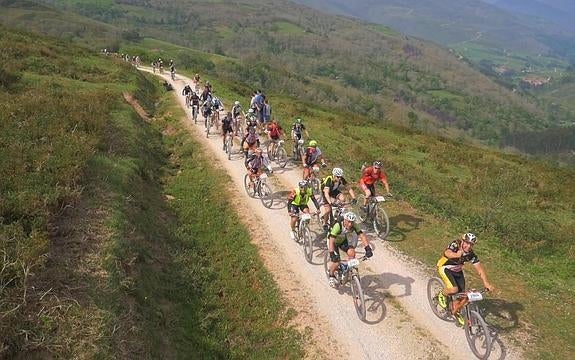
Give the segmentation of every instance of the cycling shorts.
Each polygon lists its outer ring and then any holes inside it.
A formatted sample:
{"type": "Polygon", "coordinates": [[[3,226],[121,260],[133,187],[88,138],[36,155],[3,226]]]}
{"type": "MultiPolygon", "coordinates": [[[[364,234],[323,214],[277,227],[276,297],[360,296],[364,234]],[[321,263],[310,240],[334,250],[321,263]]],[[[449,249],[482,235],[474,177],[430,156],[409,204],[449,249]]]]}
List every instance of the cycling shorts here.
{"type": "Polygon", "coordinates": [[[288,210],[288,214],[292,215],[296,215],[299,214],[300,210],[303,212],[304,211],[307,209],[309,209],[308,205],[297,205],[291,203],[291,201],[288,205],[287,210],[288,210]]]}
{"type": "Polygon", "coordinates": [[[371,184],[366,184],[362,181],[360,181],[360,185],[363,190],[369,190],[371,194],[371,196],[375,196],[375,183],[371,184]]]}
{"type": "Polygon", "coordinates": [[[457,287],[459,292],[465,291],[465,279],[463,271],[453,271],[444,266],[440,266],[442,267],[438,267],[438,272],[446,287],[448,288],[457,287]]]}

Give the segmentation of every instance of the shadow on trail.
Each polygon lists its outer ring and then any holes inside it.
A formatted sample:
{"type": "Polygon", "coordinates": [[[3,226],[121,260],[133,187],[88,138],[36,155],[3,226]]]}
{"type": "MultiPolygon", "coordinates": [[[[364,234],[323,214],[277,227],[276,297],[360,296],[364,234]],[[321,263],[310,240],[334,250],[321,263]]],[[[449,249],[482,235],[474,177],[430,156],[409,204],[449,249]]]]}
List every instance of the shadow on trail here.
{"type": "MultiPolygon", "coordinates": [[[[287,206],[287,202],[286,198],[289,193],[289,191],[281,190],[283,191],[277,191],[272,193],[271,196],[273,199],[273,205],[269,208],[272,210],[278,210],[285,209],[287,206]]],[[[290,229],[288,227],[288,229],[286,231],[290,229]]]]}
{"type": "Polygon", "coordinates": [[[362,281],[365,281],[365,284],[369,286],[377,289],[386,290],[386,293],[393,294],[389,296],[396,297],[400,297],[411,296],[412,292],[412,285],[415,281],[414,279],[408,276],[402,276],[397,274],[385,272],[380,274],[368,275],[363,276],[362,281]],[[404,289],[401,293],[397,293],[397,284],[404,289]]]}
{"type": "Polygon", "coordinates": [[[400,242],[406,239],[408,233],[418,228],[421,222],[423,222],[423,218],[413,216],[404,214],[400,214],[389,218],[390,224],[390,232],[385,241],[394,242],[400,242]]]}
{"type": "Polygon", "coordinates": [[[313,253],[311,265],[323,265],[324,257],[326,249],[326,233],[321,229],[311,227],[310,230],[312,236],[313,242],[313,253]]]}
{"type": "Polygon", "coordinates": [[[483,305],[485,306],[482,310],[482,314],[489,326],[493,339],[493,345],[492,352],[489,358],[501,360],[505,359],[507,352],[507,348],[499,336],[499,334],[511,333],[519,329],[519,318],[518,313],[524,309],[524,307],[521,303],[515,302],[508,302],[502,299],[487,299],[483,305]]]}

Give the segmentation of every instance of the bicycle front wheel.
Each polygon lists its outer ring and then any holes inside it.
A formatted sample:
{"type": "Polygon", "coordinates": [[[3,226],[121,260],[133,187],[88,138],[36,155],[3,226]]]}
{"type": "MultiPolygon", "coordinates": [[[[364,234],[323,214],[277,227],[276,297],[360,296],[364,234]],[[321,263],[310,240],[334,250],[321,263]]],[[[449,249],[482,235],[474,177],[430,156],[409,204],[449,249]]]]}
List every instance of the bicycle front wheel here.
{"type": "Polygon", "coordinates": [[[471,310],[469,313],[469,317],[466,321],[465,328],[466,339],[474,355],[480,359],[487,359],[491,353],[492,345],[492,338],[487,324],[478,312],[471,310]]]}
{"type": "Polygon", "coordinates": [[[364,321],[366,317],[366,313],[365,300],[364,295],[359,276],[357,274],[353,274],[350,282],[354,304],[357,314],[360,320],[364,321]]]}
{"type": "Polygon", "coordinates": [[[267,145],[266,150],[268,158],[270,161],[274,161],[275,157],[275,155],[273,151],[274,144],[273,141],[269,141],[267,145]]]}
{"type": "Polygon", "coordinates": [[[312,263],[313,257],[313,239],[310,231],[307,224],[303,226],[300,232],[301,241],[302,240],[305,259],[310,263],[312,263]]]}
{"type": "Polygon", "coordinates": [[[450,321],[451,315],[449,311],[439,305],[438,297],[440,292],[443,290],[444,286],[443,282],[437,277],[433,277],[428,281],[427,288],[427,295],[429,304],[434,314],[441,319],[445,321],[450,321]]]}
{"type": "Polygon", "coordinates": [[[282,146],[278,148],[276,156],[276,160],[281,168],[285,168],[285,167],[287,164],[288,160],[288,156],[286,151],[282,146]]]}
{"type": "Polygon", "coordinates": [[[309,182],[312,188],[313,192],[314,195],[319,196],[321,192],[320,191],[320,183],[318,179],[316,178],[314,178],[309,181],[309,182]]]}
{"type": "Polygon", "coordinates": [[[373,226],[375,231],[382,240],[385,240],[388,235],[389,235],[390,229],[388,216],[385,211],[380,205],[376,205],[374,212],[373,226]]]}
{"type": "Polygon", "coordinates": [[[352,206],[354,212],[361,223],[365,222],[367,218],[367,213],[363,210],[363,206],[365,199],[365,195],[363,194],[359,194],[356,196],[357,200],[356,204],[352,206]]]}
{"type": "Polygon", "coordinates": [[[260,185],[259,194],[262,204],[267,208],[271,208],[273,205],[274,200],[273,195],[271,189],[268,184],[265,183],[260,185]]]}
{"type": "Polygon", "coordinates": [[[247,194],[251,197],[255,197],[255,184],[251,183],[250,177],[247,173],[244,178],[244,186],[247,194]],[[252,186],[250,188],[250,182],[252,186]]]}

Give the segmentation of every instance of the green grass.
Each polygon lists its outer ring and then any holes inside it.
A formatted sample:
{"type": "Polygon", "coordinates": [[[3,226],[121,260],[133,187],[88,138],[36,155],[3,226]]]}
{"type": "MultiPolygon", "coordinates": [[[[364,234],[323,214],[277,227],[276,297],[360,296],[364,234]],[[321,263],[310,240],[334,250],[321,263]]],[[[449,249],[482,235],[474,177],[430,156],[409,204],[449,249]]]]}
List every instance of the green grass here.
{"type": "Polygon", "coordinates": [[[130,66],[60,42],[0,29],[0,44],[4,50],[0,79],[0,154],[4,159],[0,164],[0,270],[0,358],[188,358],[192,353],[205,358],[302,358],[299,334],[289,326],[290,318],[270,275],[265,270],[247,232],[220,193],[226,178],[207,182],[203,174],[216,178],[199,147],[179,125],[179,112],[174,111],[171,93],[160,99],[157,79],[149,80],[130,66]],[[157,116],[153,124],[145,123],[122,98],[123,91],[131,92],[149,113],[157,116]],[[173,205],[166,200],[166,191],[177,197],[173,205]],[[222,226],[229,237],[221,241],[222,226]],[[161,108],[156,112],[155,104],[160,100],[161,108]]]}
{"type": "Polygon", "coordinates": [[[305,30],[299,26],[295,24],[289,22],[283,21],[277,21],[273,23],[271,28],[272,30],[280,33],[291,34],[296,34],[303,33],[305,30]]]}

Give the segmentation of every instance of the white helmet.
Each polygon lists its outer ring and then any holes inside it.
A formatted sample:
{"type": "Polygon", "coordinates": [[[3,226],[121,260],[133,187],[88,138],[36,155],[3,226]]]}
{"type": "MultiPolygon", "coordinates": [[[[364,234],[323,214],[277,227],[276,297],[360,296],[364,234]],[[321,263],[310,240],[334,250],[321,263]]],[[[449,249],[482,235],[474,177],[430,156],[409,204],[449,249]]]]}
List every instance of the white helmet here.
{"type": "Polygon", "coordinates": [[[235,101],[234,105],[237,105],[235,106],[240,105],[240,102],[239,101],[235,101]]]}
{"type": "Polygon", "coordinates": [[[352,212],[346,212],[343,217],[345,221],[346,220],[351,221],[351,222],[355,222],[357,219],[356,215],[352,212]]]}
{"type": "Polygon", "coordinates": [[[343,170],[340,168],[334,168],[332,171],[333,176],[340,177],[344,176],[343,175],[343,170]]]}
{"type": "Polygon", "coordinates": [[[248,113],[253,113],[254,111],[251,107],[248,111],[248,113]]]}
{"type": "Polygon", "coordinates": [[[463,241],[473,244],[474,244],[477,242],[477,238],[475,234],[471,233],[465,233],[463,237],[463,241]]]}

